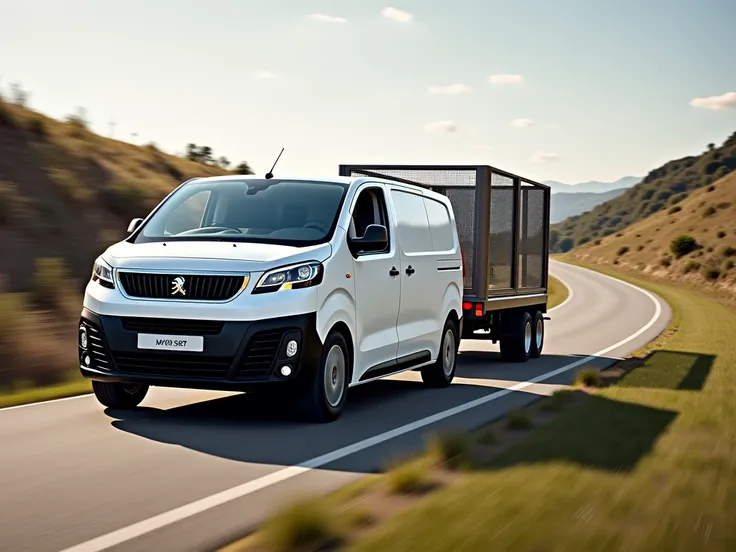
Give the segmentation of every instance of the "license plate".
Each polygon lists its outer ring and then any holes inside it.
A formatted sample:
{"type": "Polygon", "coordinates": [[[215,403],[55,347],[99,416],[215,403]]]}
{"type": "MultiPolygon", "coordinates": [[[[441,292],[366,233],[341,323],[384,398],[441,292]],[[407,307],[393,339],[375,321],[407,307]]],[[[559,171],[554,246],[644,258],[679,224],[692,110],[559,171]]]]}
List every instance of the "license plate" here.
{"type": "Polygon", "coordinates": [[[204,340],[203,336],[160,335],[158,334],[138,334],[138,349],[145,349],[190,352],[202,352],[204,348],[204,340]]]}

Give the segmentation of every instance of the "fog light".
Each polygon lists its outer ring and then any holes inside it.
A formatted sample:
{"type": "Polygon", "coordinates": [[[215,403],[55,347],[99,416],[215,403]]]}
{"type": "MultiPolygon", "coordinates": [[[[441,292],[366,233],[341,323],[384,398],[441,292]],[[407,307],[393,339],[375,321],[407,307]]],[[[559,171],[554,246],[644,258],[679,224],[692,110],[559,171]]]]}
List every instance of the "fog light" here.
{"type": "Polygon", "coordinates": [[[88,339],[87,332],[86,328],[83,325],[80,330],[80,344],[81,348],[86,349],[87,349],[88,343],[88,339]]]}
{"type": "Polygon", "coordinates": [[[86,366],[89,366],[91,361],[89,356],[85,356],[84,358],[84,362],[86,366]]]}
{"type": "Polygon", "coordinates": [[[292,370],[290,366],[286,365],[280,368],[280,372],[282,376],[287,377],[292,373],[292,370]]]}
{"type": "Polygon", "coordinates": [[[292,357],[297,354],[298,349],[298,345],[296,341],[292,340],[288,342],[286,349],[286,354],[288,357],[292,357]]]}

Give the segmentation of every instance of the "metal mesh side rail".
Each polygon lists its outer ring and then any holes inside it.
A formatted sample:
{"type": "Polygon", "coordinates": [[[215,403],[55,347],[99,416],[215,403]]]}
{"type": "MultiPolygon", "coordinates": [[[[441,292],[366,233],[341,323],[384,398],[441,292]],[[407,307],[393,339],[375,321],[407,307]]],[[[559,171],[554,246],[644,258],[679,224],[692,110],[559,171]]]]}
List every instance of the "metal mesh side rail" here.
{"type": "Polygon", "coordinates": [[[513,244],[513,224],[514,200],[513,179],[492,172],[491,179],[491,202],[489,266],[490,264],[489,290],[509,289],[513,287],[512,276],[513,244]]]}
{"type": "Polygon", "coordinates": [[[544,256],[546,250],[544,240],[545,234],[544,230],[545,212],[545,190],[526,183],[522,183],[521,192],[521,229],[519,263],[519,287],[524,288],[537,288],[543,286],[544,256]]]}

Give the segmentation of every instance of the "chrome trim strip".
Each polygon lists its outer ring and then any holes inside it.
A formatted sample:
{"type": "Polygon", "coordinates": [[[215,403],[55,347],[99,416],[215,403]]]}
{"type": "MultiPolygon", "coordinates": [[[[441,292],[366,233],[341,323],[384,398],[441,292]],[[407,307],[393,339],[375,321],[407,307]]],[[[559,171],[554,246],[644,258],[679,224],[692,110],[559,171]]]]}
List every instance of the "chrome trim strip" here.
{"type": "Polygon", "coordinates": [[[184,303],[223,304],[231,302],[240,296],[245,290],[249,284],[251,279],[251,273],[247,272],[227,271],[209,271],[183,270],[179,271],[159,269],[124,269],[114,268],[114,275],[116,284],[121,294],[127,299],[134,301],[163,302],[170,303],[184,303]],[[125,290],[120,279],[120,273],[135,274],[156,274],[176,276],[181,275],[185,276],[192,275],[208,277],[209,276],[238,276],[243,277],[243,283],[240,289],[230,298],[223,300],[189,299],[173,298],[153,298],[137,297],[129,295],[125,290]]]}

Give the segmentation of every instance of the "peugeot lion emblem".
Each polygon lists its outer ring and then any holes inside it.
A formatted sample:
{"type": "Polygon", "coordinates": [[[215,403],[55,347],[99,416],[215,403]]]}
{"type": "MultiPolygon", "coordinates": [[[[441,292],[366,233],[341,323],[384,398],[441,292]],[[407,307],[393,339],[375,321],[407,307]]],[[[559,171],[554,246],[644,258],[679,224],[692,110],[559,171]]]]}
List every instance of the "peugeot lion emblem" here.
{"type": "Polygon", "coordinates": [[[172,279],[172,286],[171,295],[175,295],[178,293],[184,296],[187,294],[184,288],[185,279],[180,276],[172,279]]]}

